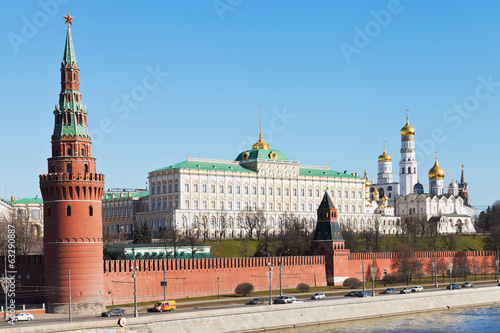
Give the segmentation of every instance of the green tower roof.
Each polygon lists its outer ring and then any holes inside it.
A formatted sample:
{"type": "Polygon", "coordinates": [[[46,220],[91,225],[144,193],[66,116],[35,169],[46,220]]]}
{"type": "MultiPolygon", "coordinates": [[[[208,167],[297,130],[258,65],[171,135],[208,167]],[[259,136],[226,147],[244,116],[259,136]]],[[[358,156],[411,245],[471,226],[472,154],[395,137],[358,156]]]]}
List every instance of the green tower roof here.
{"type": "Polygon", "coordinates": [[[70,27],[68,24],[68,28],[66,40],[64,53],[63,60],[62,65],[63,63],[63,67],[67,67],[68,63],[72,68],[75,64],[76,66],[74,67],[78,68],[78,64],[76,60],[76,57],[73,45],[73,42],[70,27]]]}

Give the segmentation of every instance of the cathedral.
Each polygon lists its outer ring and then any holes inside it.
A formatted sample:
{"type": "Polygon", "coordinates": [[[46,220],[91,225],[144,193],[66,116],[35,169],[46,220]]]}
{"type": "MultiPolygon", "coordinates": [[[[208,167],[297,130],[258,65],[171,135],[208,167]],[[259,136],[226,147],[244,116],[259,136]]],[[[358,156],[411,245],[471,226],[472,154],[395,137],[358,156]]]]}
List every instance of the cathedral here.
{"type": "MultiPolygon", "coordinates": [[[[468,190],[468,185],[465,180],[463,164],[460,182],[452,180],[446,189],[444,184],[445,174],[444,170],[439,166],[437,156],[434,164],[428,173],[428,194],[424,190],[424,186],[419,181],[417,162],[415,156],[415,130],[409,123],[409,118],[407,114],[406,124],[401,130],[401,159],[399,163],[399,183],[393,181],[392,160],[391,156],[387,154],[384,147],[384,153],[378,157],[378,172],[377,183],[370,185],[370,199],[379,203],[386,199],[389,206],[394,207],[396,216],[402,218],[402,223],[406,223],[404,219],[419,219],[425,222],[420,224],[420,228],[430,228],[428,221],[433,221],[437,224],[436,231],[440,233],[475,233],[474,222],[474,212],[472,207],[469,203],[468,190]]],[[[366,173],[365,178],[369,183],[366,173]]],[[[426,229],[419,232],[425,233],[426,229]]]]}

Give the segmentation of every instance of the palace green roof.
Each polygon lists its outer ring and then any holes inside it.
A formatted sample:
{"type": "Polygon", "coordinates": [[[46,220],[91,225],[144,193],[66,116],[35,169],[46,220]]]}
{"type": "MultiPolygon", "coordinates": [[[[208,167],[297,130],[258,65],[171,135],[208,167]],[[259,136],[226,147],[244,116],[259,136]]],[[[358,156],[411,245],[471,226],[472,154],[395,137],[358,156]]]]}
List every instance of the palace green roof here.
{"type": "Polygon", "coordinates": [[[229,171],[240,172],[255,173],[256,171],[246,168],[237,163],[227,162],[229,163],[214,162],[204,161],[188,160],[170,166],[155,170],[152,172],[157,172],[170,170],[181,169],[202,170],[206,170],[229,171]]]}
{"type": "Polygon", "coordinates": [[[37,196],[34,198],[24,198],[13,201],[6,201],[7,204],[43,204],[43,199],[37,196]]]}
{"type": "Polygon", "coordinates": [[[360,178],[347,173],[343,173],[332,170],[326,169],[306,168],[308,167],[304,168],[300,168],[299,173],[302,176],[309,176],[330,177],[335,177],[354,178],[360,178]]]}
{"type": "Polygon", "coordinates": [[[127,198],[140,198],[149,196],[149,191],[142,191],[138,192],[126,192],[114,193],[112,194],[108,193],[104,195],[103,200],[125,199],[127,198]],[[119,197],[121,193],[123,193],[123,197],[119,197]],[[130,193],[130,197],[129,196],[130,193]]]}
{"type": "Polygon", "coordinates": [[[269,150],[265,149],[253,149],[251,150],[247,150],[240,153],[235,160],[236,161],[242,161],[260,159],[276,161],[290,161],[284,154],[284,153],[278,150],[272,149],[269,150]],[[276,158],[274,158],[274,159],[270,157],[273,152],[277,153],[276,154],[276,158]],[[243,160],[243,156],[245,153],[249,156],[243,160]]]}

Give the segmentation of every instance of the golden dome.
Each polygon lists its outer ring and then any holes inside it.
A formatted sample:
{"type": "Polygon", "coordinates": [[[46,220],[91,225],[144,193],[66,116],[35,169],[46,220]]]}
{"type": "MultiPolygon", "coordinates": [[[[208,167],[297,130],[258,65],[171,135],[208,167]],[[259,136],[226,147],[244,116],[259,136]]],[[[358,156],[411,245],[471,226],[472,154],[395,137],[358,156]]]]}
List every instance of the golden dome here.
{"type": "Polygon", "coordinates": [[[401,136],[414,136],[415,134],[415,129],[410,125],[409,124],[409,120],[407,116],[407,121],[405,126],[401,129],[401,136]]]}
{"type": "Polygon", "coordinates": [[[386,153],[385,146],[384,149],[384,153],[378,157],[378,160],[379,162],[384,161],[392,161],[392,160],[391,156],[386,153]]]}
{"type": "Polygon", "coordinates": [[[373,193],[374,195],[378,195],[380,193],[375,189],[373,193]]]}
{"type": "Polygon", "coordinates": [[[270,145],[262,140],[262,134],[260,133],[259,137],[259,141],[252,146],[252,149],[261,149],[270,150],[270,145]]]}
{"type": "Polygon", "coordinates": [[[388,201],[387,195],[386,197],[384,194],[384,198],[383,196],[382,201],[388,201]]]}
{"type": "Polygon", "coordinates": [[[429,179],[444,179],[445,175],[445,173],[443,169],[439,166],[438,161],[436,156],[436,160],[434,165],[429,171],[428,175],[429,179]]]}

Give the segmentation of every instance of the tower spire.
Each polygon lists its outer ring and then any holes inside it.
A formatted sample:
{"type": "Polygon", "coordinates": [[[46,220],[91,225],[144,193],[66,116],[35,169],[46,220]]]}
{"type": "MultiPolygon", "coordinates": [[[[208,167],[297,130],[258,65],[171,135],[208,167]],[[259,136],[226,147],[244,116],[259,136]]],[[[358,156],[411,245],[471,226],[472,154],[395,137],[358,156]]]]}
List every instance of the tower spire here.
{"type": "Polygon", "coordinates": [[[252,149],[261,149],[270,150],[270,145],[267,143],[263,141],[262,134],[262,130],[261,111],[261,105],[259,105],[259,127],[260,131],[259,137],[259,141],[252,146],[252,149]]]}

